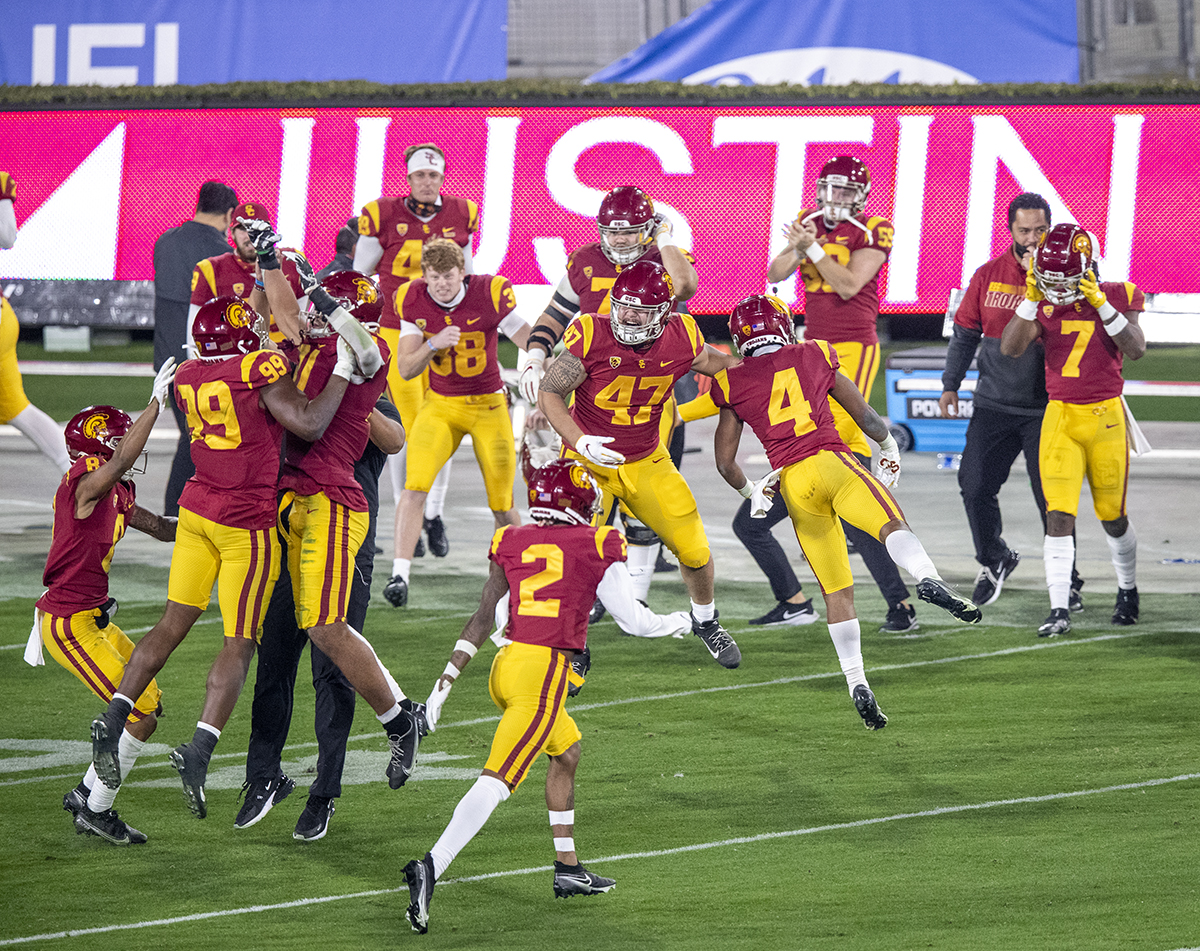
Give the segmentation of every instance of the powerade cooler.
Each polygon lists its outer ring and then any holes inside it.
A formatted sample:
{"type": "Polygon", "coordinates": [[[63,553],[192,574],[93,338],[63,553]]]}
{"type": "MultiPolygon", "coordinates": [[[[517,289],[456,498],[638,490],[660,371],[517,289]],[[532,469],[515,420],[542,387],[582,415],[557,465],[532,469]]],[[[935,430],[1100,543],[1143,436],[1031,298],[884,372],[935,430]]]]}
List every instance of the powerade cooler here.
{"type": "Polygon", "coordinates": [[[966,430],[973,406],[973,392],[979,375],[974,359],[959,390],[959,417],[942,419],[939,405],[947,347],[942,345],[895,352],[887,358],[885,369],[886,406],[891,431],[901,450],[960,454],[964,448],[966,430]]]}

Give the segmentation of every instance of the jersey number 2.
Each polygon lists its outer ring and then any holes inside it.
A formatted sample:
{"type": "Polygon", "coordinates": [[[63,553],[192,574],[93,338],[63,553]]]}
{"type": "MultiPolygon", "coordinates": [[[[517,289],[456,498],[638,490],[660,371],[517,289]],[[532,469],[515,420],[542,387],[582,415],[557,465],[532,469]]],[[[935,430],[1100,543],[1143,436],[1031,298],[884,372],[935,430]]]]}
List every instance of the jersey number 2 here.
{"type": "Polygon", "coordinates": [[[544,561],[546,568],[521,581],[519,588],[519,599],[518,614],[527,616],[546,617],[559,617],[560,600],[556,598],[541,600],[537,598],[537,591],[563,579],[563,551],[556,545],[543,543],[531,545],[522,552],[522,564],[531,564],[538,561],[544,561]]]}

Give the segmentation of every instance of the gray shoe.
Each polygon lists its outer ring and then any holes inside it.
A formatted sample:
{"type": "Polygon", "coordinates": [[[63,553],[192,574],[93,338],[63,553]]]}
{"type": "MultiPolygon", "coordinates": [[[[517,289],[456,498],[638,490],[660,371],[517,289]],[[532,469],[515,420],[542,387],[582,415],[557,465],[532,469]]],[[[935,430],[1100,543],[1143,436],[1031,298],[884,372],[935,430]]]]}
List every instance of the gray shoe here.
{"type": "Polygon", "coordinates": [[[557,898],[568,898],[578,894],[586,896],[608,892],[615,887],[615,880],[597,875],[589,871],[580,864],[573,866],[568,866],[556,860],[554,866],[553,890],[557,898]]]}
{"type": "Polygon", "coordinates": [[[420,728],[418,719],[412,711],[402,709],[400,716],[388,724],[388,738],[391,754],[386,770],[390,788],[397,789],[403,786],[411,775],[420,739],[420,728]]]}
{"type": "Polygon", "coordinates": [[[179,746],[169,754],[170,763],[178,772],[182,781],[184,797],[188,807],[197,818],[204,819],[207,813],[204,785],[206,781],[207,763],[202,761],[200,755],[190,743],[179,746]]]}
{"type": "Polygon", "coordinates": [[[714,613],[713,620],[701,624],[692,614],[691,621],[693,634],[700,638],[711,656],[722,666],[729,669],[738,668],[741,658],[741,653],[735,641],[719,622],[719,613],[714,613]]]}
{"type": "Polygon", "coordinates": [[[920,581],[917,585],[918,598],[945,610],[958,619],[967,623],[978,623],[982,617],[982,613],[974,603],[956,592],[940,579],[929,577],[920,581]]]}
{"type": "Polygon", "coordinates": [[[415,932],[425,934],[428,930],[429,909],[435,882],[433,862],[431,855],[427,852],[423,859],[410,861],[404,868],[404,874],[410,890],[410,904],[406,912],[406,917],[415,932]]]}
{"type": "Polygon", "coordinates": [[[145,844],[148,838],[145,834],[127,825],[112,808],[100,813],[93,812],[85,806],[74,818],[77,834],[88,834],[95,835],[114,845],[125,846],[132,844],[145,844]]]}

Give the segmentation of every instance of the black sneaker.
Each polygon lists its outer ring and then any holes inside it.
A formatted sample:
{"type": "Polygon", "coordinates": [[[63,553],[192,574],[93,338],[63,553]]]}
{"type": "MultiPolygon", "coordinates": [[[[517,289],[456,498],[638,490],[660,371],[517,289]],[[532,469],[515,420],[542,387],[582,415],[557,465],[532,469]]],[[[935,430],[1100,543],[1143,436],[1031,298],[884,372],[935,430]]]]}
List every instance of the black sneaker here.
{"type": "Polygon", "coordinates": [[[325,797],[310,795],[305,807],[298,820],[293,835],[293,839],[301,841],[315,841],[324,837],[327,833],[329,821],[335,810],[334,799],[325,797]]]}
{"type": "Polygon", "coordinates": [[[679,566],[668,560],[664,553],[664,548],[660,547],[656,560],[654,569],[654,573],[660,573],[673,572],[678,570],[679,566]]]}
{"type": "Polygon", "coordinates": [[[408,598],[408,582],[399,575],[393,575],[385,585],[383,593],[386,600],[394,607],[401,607],[406,606],[408,598]]]}
{"type": "Polygon", "coordinates": [[[1111,622],[1113,625],[1126,626],[1131,626],[1137,623],[1139,615],[1139,597],[1137,587],[1127,589],[1118,587],[1117,597],[1111,622]]]}
{"type": "Polygon", "coordinates": [[[241,794],[246,797],[234,823],[236,829],[248,828],[259,821],[277,804],[287,797],[295,789],[295,782],[281,772],[269,781],[245,782],[241,794]]]}
{"type": "Polygon", "coordinates": [[[1047,619],[1039,627],[1037,632],[1039,637],[1054,636],[1070,632],[1071,626],[1068,609],[1063,608],[1054,608],[1047,619]]]}
{"type": "Polygon", "coordinates": [[[978,623],[982,616],[980,609],[971,601],[960,595],[939,579],[930,577],[921,580],[917,585],[917,594],[920,599],[946,610],[956,618],[967,623],[978,623]]]}
{"type": "Polygon", "coordinates": [[[1016,550],[1008,549],[1005,555],[995,564],[981,566],[971,600],[977,605],[984,606],[994,603],[1000,595],[1004,582],[1017,566],[1021,556],[1016,550]]]}
{"type": "Polygon", "coordinates": [[[119,740],[124,728],[124,723],[113,723],[108,712],[92,721],[91,730],[93,753],[92,759],[98,779],[111,789],[119,788],[121,781],[119,758],[119,740]]]}
{"type": "Polygon", "coordinates": [[[81,811],[87,807],[87,803],[90,791],[82,781],[76,787],[63,796],[63,809],[71,813],[73,819],[81,811]]]}
{"type": "Polygon", "coordinates": [[[423,525],[428,541],[428,549],[435,557],[442,558],[447,556],[449,551],[449,543],[442,517],[438,516],[432,519],[424,519],[423,525]]]}
{"type": "Polygon", "coordinates": [[[723,667],[733,669],[739,666],[741,658],[741,652],[733,638],[719,623],[719,612],[714,612],[713,620],[701,624],[692,614],[691,619],[693,634],[700,638],[712,657],[723,667]]]}
{"type": "Polygon", "coordinates": [[[576,652],[570,664],[571,672],[568,685],[568,697],[575,697],[581,692],[591,665],[590,647],[585,645],[585,649],[576,652]]]}
{"type": "Polygon", "coordinates": [[[92,812],[86,806],[75,815],[74,822],[77,833],[95,835],[114,845],[125,846],[132,844],[145,844],[148,838],[145,834],[127,825],[112,808],[100,813],[92,812]]]}
{"type": "Polygon", "coordinates": [[[594,602],[589,614],[589,624],[593,624],[598,622],[604,617],[606,609],[598,597],[594,602]]]}
{"type": "Polygon", "coordinates": [[[854,689],[852,695],[854,704],[867,729],[874,731],[882,729],[888,724],[888,717],[880,710],[873,692],[864,684],[859,684],[854,689]]]}
{"type": "Polygon", "coordinates": [[[412,860],[405,867],[403,871],[410,890],[410,903],[406,911],[406,917],[415,932],[425,934],[428,930],[429,909],[435,883],[433,861],[430,852],[421,860],[412,860]]]}
{"type": "Polygon", "coordinates": [[[918,630],[920,626],[916,619],[914,607],[901,603],[889,608],[884,624],[878,629],[882,633],[903,633],[918,630]]]}
{"type": "Polygon", "coordinates": [[[1072,613],[1078,613],[1084,611],[1084,606],[1081,590],[1085,583],[1083,579],[1076,574],[1073,574],[1069,596],[1069,611],[1072,613]]]}
{"type": "Polygon", "coordinates": [[[806,625],[816,622],[819,618],[815,610],[812,598],[802,603],[796,604],[785,601],[781,601],[770,611],[758,618],[748,621],[749,625],[772,626],[795,625],[806,625]]]}
{"type": "Polygon", "coordinates": [[[390,750],[390,757],[386,772],[390,788],[397,789],[403,786],[411,775],[420,739],[419,725],[414,712],[402,709],[401,714],[388,723],[387,728],[390,750]]]}
{"type": "Polygon", "coordinates": [[[553,890],[556,897],[567,898],[577,895],[593,895],[607,892],[615,887],[615,880],[599,876],[589,871],[580,864],[569,866],[556,860],[554,864],[553,890]]]}
{"type": "Polygon", "coordinates": [[[188,808],[197,818],[204,819],[207,814],[206,800],[204,787],[207,773],[207,764],[190,742],[178,747],[169,754],[169,761],[179,774],[182,782],[183,792],[188,808]]]}

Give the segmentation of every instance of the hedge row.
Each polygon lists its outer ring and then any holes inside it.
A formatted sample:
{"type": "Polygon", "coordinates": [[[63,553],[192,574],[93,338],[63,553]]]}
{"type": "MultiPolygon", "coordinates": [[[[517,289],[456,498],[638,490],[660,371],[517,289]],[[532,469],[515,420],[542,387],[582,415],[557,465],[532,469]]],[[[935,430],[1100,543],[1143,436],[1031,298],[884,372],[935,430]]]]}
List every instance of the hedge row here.
{"type": "Polygon", "coordinates": [[[0,86],[0,109],[7,111],[106,108],[336,107],[565,106],[691,106],[751,104],[769,106],[845,106],[857,104],[972,105],[1054,102],[1102,104],[1131,103],[1200,103],[1200,82],[1170,79],[1134,83],[1067,84],[893,85],[876,83],[839,86],[707,86],[662,82],[584,85],[570,80],[511,80],[471,83],[388,85],[359,80],[332,82],[250,82],[188,86],[0,86]]]}

